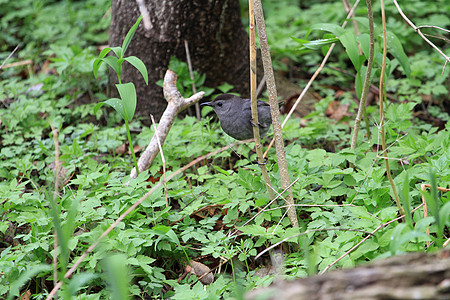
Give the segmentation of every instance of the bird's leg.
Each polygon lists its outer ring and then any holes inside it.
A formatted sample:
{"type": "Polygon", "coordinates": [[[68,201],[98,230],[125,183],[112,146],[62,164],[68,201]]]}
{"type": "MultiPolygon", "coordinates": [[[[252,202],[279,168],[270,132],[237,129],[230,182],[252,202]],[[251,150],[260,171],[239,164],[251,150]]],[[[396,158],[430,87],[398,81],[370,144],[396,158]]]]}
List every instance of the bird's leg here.
{"type": "Polygon", "coordinates": [[[260,163],[258,160],[257,163],[259,165],[266,165],[268,160],[267,158],[264,158],[264,162],[260,163]]]}
{"type": "Polygon", "coordinates": [[[264,128],[268,126],[263,124],[262,124],[258,122],[258,125],[256,125],[251,119],[250,121],[251,125],[255,127],[257,127],[258,126],[264,128]]]}

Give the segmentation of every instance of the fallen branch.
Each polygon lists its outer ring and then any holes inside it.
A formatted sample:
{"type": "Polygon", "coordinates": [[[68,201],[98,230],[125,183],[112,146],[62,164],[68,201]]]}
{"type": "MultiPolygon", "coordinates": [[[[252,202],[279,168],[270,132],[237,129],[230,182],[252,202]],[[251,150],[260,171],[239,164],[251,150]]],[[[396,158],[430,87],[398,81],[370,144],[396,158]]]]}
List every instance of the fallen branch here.
{"type": "MultiPolygon", "coordinates": [[[[177,76],[172,70],[167,70],[164,80],[164,96],[168,104],[168,105],[161,118],[155,134],[144,152],[139,158],[138,163],[139,172],[147,170],[155,159],[159,151],[158,138],[162,146],[163,145],[169,131],[175,120],[175,119],[179,112],[185,109],[189,106],[199,101],[203,96],[205,92],[200,92],[186,99],[182,97],[181,93],[177,90],[176,85],[177,76]]],[[[136,169],[134,167],[130,174],[130,178],[133,179],[137,177],[136,169]]]]}

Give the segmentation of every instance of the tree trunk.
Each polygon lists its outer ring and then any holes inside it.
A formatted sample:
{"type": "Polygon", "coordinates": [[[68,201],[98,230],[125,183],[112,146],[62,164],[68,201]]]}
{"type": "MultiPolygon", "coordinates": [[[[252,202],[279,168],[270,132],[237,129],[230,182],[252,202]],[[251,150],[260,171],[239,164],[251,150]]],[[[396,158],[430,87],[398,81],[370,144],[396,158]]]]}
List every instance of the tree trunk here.
{"type": "MultiPolygon", "coordinates": [[[[164,77],[171,57],[175,56],[182,61],[186,61],[184,39],[188,42],[193,67],[196,71],[206,74],[205,86],[214,87],[227,82],[235,86],[234,91],[238,92],[245,96],[248,96],[248,36],[244,29],[241,21],[239,0],[145,0],[146,7],[148,11],[152,28],[147,32],[141,23],[127,51],[126,56],[134,55],[140,58],[148,68],[149,74],[149,83],[147,87],[138,71],[125,62],[123,68],[122,82],[133,82],[136,86],[138,100],[136,112],[140,115],[147,116],[153,114],[158,121],[167,104],[163,96],[162,89],[155,83],[164,77]]],[[[112,17],[110,31],[110,47],[121,46],[123,39],[140,14],[139,8],[134,0],[112,0],[112,17]]],[[[110,72],[111,93],[117,93],[114,84],[118,82],[115,73],[110,72]]],[[[143,120],[148,126],[151,122],[149,117],[143,120]]]]}
{"type": "Polygon", "coordinates": [[[264,288],[259,288],[248,293],[245,299],[260,299],[263,294],[266,300],[272,299],[276,300],[283,299],[288,300],[292,299],[301,300],[320,300],[337,299],[354,300],[358,299],[373,300],[398,299],[450,299],[450,250],[444,250],[436,254],[416,253],[391,257],[383,260],[376,261],[370,264],[352,269],[335,270],[320,276],[316,276],[290,281],[275,281],[271,286],[264,288]]]}

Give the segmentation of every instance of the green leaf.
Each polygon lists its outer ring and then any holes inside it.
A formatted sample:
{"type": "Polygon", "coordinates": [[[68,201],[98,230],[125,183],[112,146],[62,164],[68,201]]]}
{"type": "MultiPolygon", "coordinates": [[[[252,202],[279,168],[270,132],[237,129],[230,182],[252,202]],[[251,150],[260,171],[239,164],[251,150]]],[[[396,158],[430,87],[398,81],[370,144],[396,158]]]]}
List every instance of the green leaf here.
{"type": "Polygon", "coordinates": [[[118,75],[119,73],[119,69],[118,58],[113,56],[108,56],[102,59],[105,63],[107,63],[118,75]]]}
{"type": "Polygon", "coordinates": [[[106,103],[103,102],[99,102],[94,108],[94,115],[96,115],[98,110],[106,103]]]}
{"type": "Polygon", "coordinates": [[[332,44],[339,41],[339,39],[337,38],[329,38],[327,39],[322,39],[310,41],[310,42],[302,45],[304,46],[299,48],[301,49],[305,49],[303,48],[314,50],[318,50],[325,46],[332,44]]]}
{"type": "Polygon", "coordinates": [[[387,35],[387,44],[389,49],[392,54],[400,63],[407,77],[410,78],[411,74],[411,71],[409,61],[404,51],[401,43],[397,36],[392,32],[388,31],[386,35],[387,35]]]}
{"type": "Polygon", "coordinates": [[[52,266],[45,264],[40,264],[33,266],[29,267],[26,271],[21,274],[19,278],[15,280],[11,283],[11,287],[8,296],[8,300],[15,298],[13,297],[18,297],[20,292],[20,288],[28,281],[33,277],[38,274],[44,272],[48,272],[52,270],[52,266]]]}
{"type": "Polygon", "coordinates": [[[124,55],[138,27],[138,26],[142,19],[142,16],[140,16],[135,23],[128,32],[123,42],[122,47],[123,52],[121,53],[124,55]]]}
{"type": "Polygon", "coordinates": [[[78,291],[79,290],[84,287],[90,282],[94,279],[98,278],[98,275],[94,273],[86,272],[82,272],[74,275],[67,286],[67,291],[70,297],[75,296],[75,295],[78,291]]]}
{"type": "Polygon", "coordinates": [[[442,206],[439,211],[439,216],[441,221],[439,225],[440,227],[438,231],[439,232],[443,232],[445,226],[450,226],[450,202],[448,202],[442,206]]]}
{"type": "Polygon", "coordinates": [[[362,51],[367,59],[368,59],[369,54],[370,42],[370,38],[369,34],[362,34],[356,37],[357,41],[359,41],[362,51]]]}
{"type": "Polygon", "coordinates": [[[171,241],[178,245],[178,246],[182,246],[180,244],[180,242],[177,236],[173,230],[171,228],[166,234],[167,238],[168,236],[170,240],[171,241]]]}
{"type": "Polygon", "coordinates": [[[399,194],[401,202],[402,205],[405,212],[405,216],[407,223],[410,227],[411,228],[413,228],[413,221],[411,213],[410,203],[409,192],[409,181],[408,172],[406,171],[404,172],[403,183],[403,187],[400,193],[399,194]]]}
{"type": "MultiPolygon", "coordinates": [[[[110,106],[118,112],[125,121],[124,109],[123,108],[123,101],[117,98],[111,98],[107,100],[102,103],[106,104],[110,106]]],[[[97,105],[98,107],[98,104],[97,105]]]]}
{"type": "Polygon", "coordinates": [[[118,255],[109,256],[104,262],[104,266],[106,270],[107,280],[111,294],[111,299],[115,299],[119,300],[126,299],[130,299],[128,289],[129,284],[128,279],[129,281],[128,271],[126,263],[126,256],[122,254],[116,254],[118,255]]]}
{"type": "Polygon", "coordinates": [[[148,72],[146,67],[144,63],[138,58],[134,56],[130,56],[130,57],[123,58],[135,67],[142,75],[147,85],[148,85],[148,72]]]}
{"type": "Polygon", "coordinates": [[[319,23],[311,26],[311,30],[318,30],[327,31],[332,33],[337,36],[339,36],[345,33],[345,30],[340,26],[335,24],[327,23],[319,23]]]}
{"type": "Polygon", "coordinates": [[[344,46],[347,53],[354,66],[357,71],[360,70],[361,65],[359,57],[358,47],[355,35],[352,31],[348,31],[347,32],[339,36],[338,36],[340,41],[343,45],[344,46]]]}
{"type": "Polygon", "coordinates": [[[125,109],[126,115],[125,115],[128,121],[131,121],[134,115],[136,107],[137,99],[136,92],[134,84],[130,82],[131,83],[120,84],[116,84],[116,86],[120,95],[120,96],[123,101],[123,105],[125,109]]]}
{"type": "Polygon", "coordinates": [[[123,56],[124,50],[123,52],[121,47],[112,47],[111,50],[116,54],[117,58],[122,58],[123,56]]]}
{"type": "Polygon", "coordinates": [[[100,59],[104,58],[112,49],[113,48],[107,47],[103,49],[100,53],[98,57],[100,59]]]}
{"type": "MultiPolygon", "coordinates": [[[[65,234],[62,229],[61,222],[61,211],[54,199],[52,193],[48,192],[46,194],[49,204],[49,214],[51,217],[53,222],[53,226],[57,234],[58,245],[60,248],[60,262],[64,267],[67,265],[68,261],[69,250],[68,245],[68,241],[70,237],[65,234]]],[[[76,139],[73,144],[73,148],[77,146],[76,139]]]]}

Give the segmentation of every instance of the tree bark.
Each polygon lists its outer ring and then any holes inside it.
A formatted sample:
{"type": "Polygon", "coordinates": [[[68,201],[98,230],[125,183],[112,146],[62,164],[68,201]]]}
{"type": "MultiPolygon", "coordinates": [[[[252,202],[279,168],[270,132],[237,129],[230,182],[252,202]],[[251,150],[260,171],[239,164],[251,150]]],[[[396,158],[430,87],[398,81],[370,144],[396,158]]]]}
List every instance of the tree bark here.
{"type": "Polygon", "coordinates": [[[363,266],[352,269],[336,270],[321,276],[316,276],[290,281],[278,281],[266,288],[259,288],[248,293],[245,299],[259,299],[263,294],[266,300],[272,299],[276,300],[283,299],[288,300],[292,299],[301,300],[321,300],[336,299],[354,300],[358,299],[373,300],[396,299],[450,299],[450,250],[444,250],[436,254],[416,253],[392,257],[363,266]]]}
{"type": "MultiPolygon", "coordinates": [[[[245,96],[248,96],[248,36],[243,27],[241,20],[239,0],[146,0],[145,4],[149,14],[151,29],[146,31],[141,23],[127,51],[126,56],[134,55],[140,58],[148,68],[149,74],[149,86],[146,86],[139,72],[125,62],[123,68],[122,82],[135,82],[138,99],[136,113],[145,116],[152,114],[159,120],[167,104],[163,96],[162,88],[155,83],[163,78],[166,71],[171,57],[175,56],[182,61],[186,61],[184,40],[188,40],[193,69],[206,75],[205,86],[216,87],[226,82],[235,86],[234,91],[238,92],[245,96]]],[[[120,46],[126,34],[140,14],[136,1],[132,0],[112,0],[112,17],[110,31],[110,47],[120,46]]],[[[110,72],[111,93],[117,93],[114,85],[117,81],[117,77],[114,73],[110,72]]],[[[144,122],[148,126],[151,122],[149,116],[144,122]]]]}

